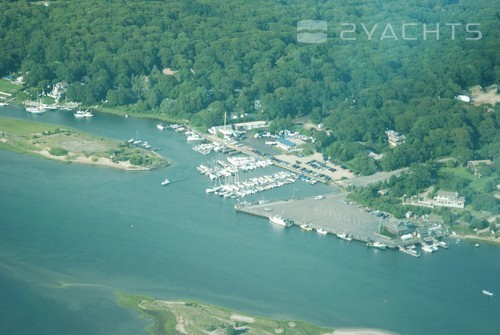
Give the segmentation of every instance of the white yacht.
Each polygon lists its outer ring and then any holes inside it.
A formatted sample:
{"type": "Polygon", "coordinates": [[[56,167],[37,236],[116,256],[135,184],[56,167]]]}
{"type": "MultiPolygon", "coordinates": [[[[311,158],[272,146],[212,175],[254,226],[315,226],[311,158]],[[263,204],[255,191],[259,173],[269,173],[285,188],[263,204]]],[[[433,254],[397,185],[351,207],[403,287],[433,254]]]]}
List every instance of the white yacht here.
{"type": "Polygon", "coordinates": [[[170,184],[171,182],[170,180],[166,178],[167,179],[165,179],[161,182],[161,186],[164,186],[170,184]]]}
{"type": "Polygon", "coordinates": [[[290,227],[291,225],[291,223],[289,221],[282,217],[278,215],[273,216],[269,217],[270,222],[286,227],[290,227]]]}
{"type": "Polygon", "coordinates": [[[338,233],[335,235],[340,238],[347,241],[352,241],[353,239],[354,238],[347,233],[338,233]]]}
{"type": "Polygon", "coordinates": [[[304,223],[300,225],[300,228],[307,231],[312,231],[313,229],[312,227],[305,223],[304,223]]]}
{"type": "Polygon", "coordinates": [[[367,245],[368,246],[383,250],[387,248],[387,245],[381,242],[377,241],[372,241],[374,242],[368,242],[367,245]]]}
{"type": "Polygon", "coordinates": [[[492,296],[495,295],[491,292],[483,289],[482,292],[484,294],[488,296],[492,296]]]}
{"type": "Polygon", "coordinates": [[[428,245],[423,245],[421,249],[423,249],[421,250],[429,253],[430,253],[434,252],[434,248],[433,250],[432,246],[428,245]]]}
{"type": "Polygon", "coordinates": [[[94,116],[91,110],[90,109],[84,110],[86,111],[79,110],[74,113],[74,116],[77,118],[89,118],[94,116]]]}
{"type": "Polygon", "coordinates": [[[317,233],[321,234],[322,235],[327,235],[328,233],[328,231],[323,228],[319,228],[318,230],[317,228],[317,233]]]}

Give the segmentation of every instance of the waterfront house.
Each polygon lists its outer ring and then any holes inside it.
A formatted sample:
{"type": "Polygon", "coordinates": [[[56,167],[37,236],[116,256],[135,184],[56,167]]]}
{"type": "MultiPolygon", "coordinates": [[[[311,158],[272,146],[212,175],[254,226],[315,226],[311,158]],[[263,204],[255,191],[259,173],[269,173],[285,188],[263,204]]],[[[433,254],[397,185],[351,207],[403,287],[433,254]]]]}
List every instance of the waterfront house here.
{"type": "Polygon", "coordinates": [[[59,82],[54,85],[50,93],[47,94],[48,96],[53,98],[58,101],[59,100],[66,94],[67,87],[70,85],[65,81],[61,81],[63,82],[59,82]]]}
{"type": "Polygon", "coordinates": [[[465,206],[465,197],[460,197],[458,196],[458,192],[453,192],[445,191],[439,190],[441,191],[438,191],[433,199],[433,205],[436,206],[446,207],[453,208],[464,208],[465,206]]]}

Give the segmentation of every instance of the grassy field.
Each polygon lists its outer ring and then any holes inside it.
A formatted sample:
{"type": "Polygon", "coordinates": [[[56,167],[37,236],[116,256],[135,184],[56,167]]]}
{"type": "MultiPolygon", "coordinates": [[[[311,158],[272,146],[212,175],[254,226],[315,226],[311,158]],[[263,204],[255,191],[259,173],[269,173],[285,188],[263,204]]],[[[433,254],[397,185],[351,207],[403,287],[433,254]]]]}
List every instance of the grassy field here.
{"type": "Polygon", "coordinates": [[[460,167],[452,168],[447,167],[441,169],[442,172],[449,173],[462,178],[466,179],[470,181],[469,185],[477,191],[482,191],[486,188],[484,187],[495,177],[491,176],[484,176],[480,178],[472,173],[471,174],[470,170],[464,167],[460,167]]]}
{"type": "Polygon", "coordinates": [[[10,81],[4,78],[0,79],[0,92],[7,93],[5,94],[0,93],[0,101],[7,101],[17,96],[18,92],[23,88],[21,86],[14,84],[10,81]]]}
{"type": "Polygon", "coordinates": [[[118,301],[121,306],[135,309],[154,322],[145,329],[151,335],[189,334],[193,335],[218,334],[246,334],[250,335],[265,334],[312,335],[331,334],[334,329],[323,328],[307,323],[299,321],[287,321],[275,320],[248,315],[211,305],[187,301],[177,301],[173,302],[156,300],[150,297],[121,293],[117,293],[118,301]]]}
{"type": "Polygon", "coordinates": [[[0,149],[43,156],[49,158],[70,162],[75,161],[99,165],[105,165],[124,169],[131,168],[137,168],[148,169],[162,167],[168,165],[168,161],[152,152],[131,147],[124,143],[98,137],[71,129],[46,124],[0,117],[0,149]]]}

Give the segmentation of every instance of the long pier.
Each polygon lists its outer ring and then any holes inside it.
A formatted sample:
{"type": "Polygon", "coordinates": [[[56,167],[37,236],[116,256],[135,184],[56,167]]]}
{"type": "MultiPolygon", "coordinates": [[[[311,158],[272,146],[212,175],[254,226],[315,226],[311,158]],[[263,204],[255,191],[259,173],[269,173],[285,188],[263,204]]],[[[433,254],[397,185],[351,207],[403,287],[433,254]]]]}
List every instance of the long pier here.
{"type": "Polygon", "coordinates": [[[270,203],[251,205],[245,205],[239,204],[235,205],[235,210],[244,213],[267,219],[279,212],[285,218],[291,220],[296,225],[306,224],[315,230],[321,229],[325,231],[329,234],[338,235],[336,234],[346,233],[355,240],[365,243],[376,241],[386,244],[388,248],[394,249],[398,246],[390,239],[382,235],[378,234],[378,224],[373,216],[367,213],[361,211],[355,206],[349,205],[341,201],[345,198],[345,194],[328,194],[325,199],[319,200],[312,198],[297,200],[278,201],[270,203]],[[303,208],[307,208],[307,212],[303,213],[303,208]]]}

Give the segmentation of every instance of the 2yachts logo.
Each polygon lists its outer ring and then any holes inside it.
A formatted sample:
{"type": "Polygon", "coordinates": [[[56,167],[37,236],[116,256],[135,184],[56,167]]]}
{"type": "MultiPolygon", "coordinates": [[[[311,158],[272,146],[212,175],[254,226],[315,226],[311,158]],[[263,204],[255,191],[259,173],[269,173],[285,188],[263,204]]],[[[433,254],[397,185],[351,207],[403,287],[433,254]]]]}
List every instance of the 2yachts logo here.
{"type": "MultiPolygon", "coordinates": [[[[437,41],[446,39],[451,40],[457,40],[461,39],[469,41],[476,41],[482,39],[483,35],[479,29],[480,23],[449,23],[421,24],[412,22],[410,23],[396,24],[388,23],[382,24],[348,23],[342,22],[336,28],[333,34],[343,41],[351,41],[362,40],[369,41],[378,40],[401,41],[432,40],[437,41]]],[[[316,20],[302,20],[297,22],[297,41],[300,43],[307,43],[311,44],[326,43],[328,40],[328,25],[326,21],[316,20]]]]}

